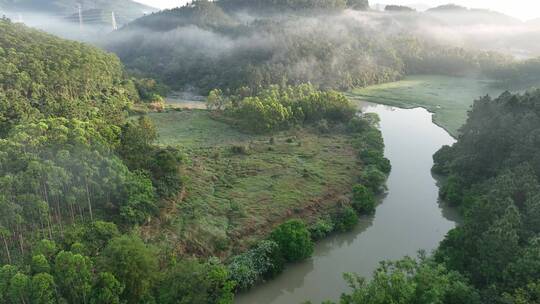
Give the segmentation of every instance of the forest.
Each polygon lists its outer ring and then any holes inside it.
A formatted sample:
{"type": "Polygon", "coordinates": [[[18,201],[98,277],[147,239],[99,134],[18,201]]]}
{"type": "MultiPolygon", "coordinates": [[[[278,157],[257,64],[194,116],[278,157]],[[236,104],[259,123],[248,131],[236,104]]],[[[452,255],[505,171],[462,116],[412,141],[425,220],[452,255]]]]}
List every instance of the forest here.
{"type": "MultiPolygon", "coordinates": [[[[457,143],[441,148],[434,156],[433,174],[442,176],[439,196],[462,216],[462,222],[449,232],[433,253],[420,251],[417,256],[382,262],[369,280],[357,274],[344,274],[350,288],[336,301],[341,304],[432,303],[456,304],[460,303],[531,304],[540,300],[540,200],[540,90],[529,89],[540,83],[540,60],[532,56],[522,61],[507,53],[445,42],[431,33],[421,34],[426,22],[456,21],[447,14],[460,13],[471,27],[479,15],[489,20],[498,14],[448,4],[421,14],[406,6],[388,5],[385,12],[371,12],[367,0],[217,0],[197,0],[183,6],[146,15],[105,36],[98,46],[62,39],[3,17],[0,23],[0,304],[107,303],[156,303],[233,304],[235,296],[279,276],[290,264],[311,261],[318,241],[338,233],[355,231],[359,223],[371,225],[380,201],[384,199],[392,166],[386,155],[379,116],[363,112],[349,90],[390,83],[412,75],[435,75],[480,80],[500,90],[517,89],[523,92],[480,97],[470,109],[466,123],[454,133],[457,143]],[[204,95],[204,110],[171,106],[165,97],[172,90],[204,95]]],[[[128,1],[97,2],[97,9],[113,7],[139,11],[147,8],[128,1]]],[[[72,1],[56,1],[53,8],[69,7],[72,1]]],[[[18,1],[16,5],[39,7],[32,1],[18,1]]],[[[13,6],[13,1],[0,1],[0,6],[13,6]]],[[[500,16],[504,23],[513,24],[512,20],[500,16]]]]}
{"type": "MultiPolygon", "coordinates": [[[[261,91],[244,88],[234,94],[224,94],[218,89],[211,92],[208,102],[215,120],[222,121],[241,132],[272,136],[272,149],[288,146],[294,140],[286,133],[303,127],[310,141],[317,134],[334,134],[356,153],[345,157],[353,159],[342,165],[348,167],[359,160],[368,168],[354,185],[349,179],[344,185],[352,198],[342,206],[330,206],[311,220],[291,219],[277,224],[264,224],[272,231],[244,244],[244,252],[226,243],[241,241],[230,237],[222,247],[208,241],[220,258],[207,254],[192,255],[171,250],[172,242],[164,242],[143,233],[163,221],[162,214],[172,205],[181,204],[178,198],[186,187],[193,187],[192,176],[187,170],[196,154],[177,146],[158,145],[158,130],[147,116],[130,116],[134,105],[159,101],[168,89],[152,80],[130,78],[116,56],[85,44],[63,40],[2,18],[0,22],[2,55],[2,84],[0,92],[1,115],[0,164],[3,173],[0,179],[0,233],[2,246],[0,276],[0,303],[231,303],[235,291],[248,288],[281,272],[285,263],[306,259],[312,254],[314,241],[332,232],[349,230],[357,223],[359,214],[368,214],[374,211],[376,193],[381,191],[391,165],[382,155],[382,138],[376,128],[376,121],[369,117],[356,117],[357,110],[342,93],[321,91],[312,85],[273,87],[261,91]]],[[[259,154],[251,143],[249,149],[244,146],[231,146],[232,155],[259,154]]],[[[319,184],[318,177],[312,181],[308,169],[303,169],[308,184],[319,184]]]]}
{"type": "Polygon", "coordinates": [[[486,97],[476,100],[457,142],[451,146],[445,146],[434,155],[435,164],[434,171],[447,177],[440,195],[458,209],[463,216],[463,223],[449,233],[431,257],[422,251],[416,259],[408,257],[398,261],[382,262],[370,281],[355,275],[345,276],[353,291],[341,296],[340,303],[536,303],[539,298],[539,267],[540,253],[538,245],[539,193],[539,160],[536,151],[538,144],[539,113],[540,91],[536,90],[523,94],[505,93],[496,98],[486,97]]]}
{"type": "MultiPolygon", "coordinates": [[[[204,94],[215,88],[234,91],[244,86],[257,88],[275,84],[284,85],[296,85],[309,82],[322,88],[344,90],[398,80],[405,75],[429,72],[433,74],[452,75],[462,75],[485,72],[510,61],[510,57],[488,51],[476,51],[439,43],[435,40],[412,34],[415,30],[407,31],[394,30],[380,31],[381,27],[397,22],[406,27],[415,27],[407,18],[394,20],[392,16],[362,16],[361,11],[349,10],[293,10],[289,13],[257,15],[261,10],[256,10],[251,17],[247,18],[231,5],[234,1],[223,0],[215,2],[201,0],[182,7],[155,13],[139,19],[111,36],[105,47],[119,56],[132,73],[158,79],[175,89],[184,90],[194,90],[204,94]]],[[[285,4],[278,1],[270,6],[285,4]]],[[[326,0],[318,5],[327,5],[326,0]]]]}

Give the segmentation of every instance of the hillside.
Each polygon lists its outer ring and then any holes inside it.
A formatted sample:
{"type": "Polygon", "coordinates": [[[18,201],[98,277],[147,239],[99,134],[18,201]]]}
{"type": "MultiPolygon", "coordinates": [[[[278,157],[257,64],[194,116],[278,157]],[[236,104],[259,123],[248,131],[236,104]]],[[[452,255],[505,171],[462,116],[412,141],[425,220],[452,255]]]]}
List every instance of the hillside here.
{"type": "Polygon", "coordinates": [[[5,134],[13,125],[36,118],[54,117],[59,115],[70,118],[84,119],[99,118],[115,123],[121,122],[130,97],[137,93],[130,93],[128,86],[124,87],[124,73],[122,65],[116,56],[85,44],[64,40],[7,20],[0,20],[0,80],[0,134],[5,134]]]}
{"type": "MultiPolygon", "coordinates": [[[[198,1],[192,4],[143,17],[110,36],[104,48],[116,53],[131,72],[160,80],[178,90],[196,90],[204,94],[215,88],[235,90],[243,86],[258,88],[274,84],[294,85],[309,82],[324,89],[330,88],[342,90],[397,80],[410,73],[424,73],[458,75],[480,72],[485,64],[495,64],[504,57],[491,54],[465,50],[438,43],[428,35],[423,34],[425,25],[412,14],[377,14],[352,10],[323,10],[301,9],[279,15],[269,14],[247,14],[242,10],[222,9],[222,2],[198,1]],[[380,28],[388,29],[381,32],[380,28]]],[[[302,3],[302,1],[293,1],[289,3],[302,3]]]]}
{"type": "Polygon", "coordinates": [[[450,25],[480,25],[478,24],[486,25],[513,26],[523,24],[520,20],[498,12],[484,9],[471,9],[461,6],[450,4],[428,9],[426,13],[440,19],[450,25]]]}
{"type": "Polygon", "coordinates": [[[150,12],[156,11],[156,9],[130,0],[44,0],[2,0],[0,3],[0,8],[4,10],[16,12],[18,13],[26,11],[38,13],[51,13],[56,16],[60,15],[69,16],[77,12],[79,3],[83,10],[92,10],[96,9],[108,11],[108,12],[113,11],[124,18],[132,20],[150,12]]]}
{"type": "Polygon", "coordinates": [[[261,90],[244,88],[239,92],[213,90],[208,99],[208,110],[190,111],[153,107],[160,112],[145,113],[153,104],[162,105],[161,86],[151,79],[128,79],[117,56],[86,44],[61,39],[4,18],[0,20],[0,208],[0,303],[217,303],[232,304],[234,291],[247,288],[282,271],[285,264],[310,258],[315,241],[334,231],[349,231],[359,220],[359,215],[372,213],[376,205],[375,194],[382,191],[391,164],[383,155],[384,146],[376,117],[358,114],[353,104],[340,92],[319,90],[312,85],[274,86],[261,90]],[[137,111],[129,105],[141,99],[152,104],[138,104],[138,116],[128,117],[128,112],[137,111]],[[255,264],[259,257],[269,262],[255,264]]]}

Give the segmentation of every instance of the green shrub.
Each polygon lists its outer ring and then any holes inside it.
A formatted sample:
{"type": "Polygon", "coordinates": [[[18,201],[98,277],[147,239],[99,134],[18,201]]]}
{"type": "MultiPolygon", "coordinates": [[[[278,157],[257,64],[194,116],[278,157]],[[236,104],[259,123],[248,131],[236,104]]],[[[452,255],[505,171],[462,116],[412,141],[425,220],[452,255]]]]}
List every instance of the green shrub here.
{"type": "Polygon", "coordinates": [[[359,213],[374,213],[375,209],[376,202],[375,197],[372,191],[366,187],[362,185],[357,185],[353,187],[353,192],[352,207],[359,213]]]}
{"type": "Polygon", "coordinates": [[[279,226],[272,232],[271,239],[278,244],[281,252],[286,261],[291,262],[300,261],[309,257],[310,257],[314,249],[314,245],[311,239],[311,236],[304,222],[297,220],[291,220],[279,226]]]}
{"type": "Polygon", "coordinates": [[[320,219],[314,224],[309,229],[313,240],[318,240],[322,239],[332,232],[335,229],[334,224],[331,219],[330,219],[322,218],[324,219],[320,219]]]}
{"type": "Polygon", "coordinates": [[[273,241],[266,240],[258,243],[255,247],[244,253],[234,257],[228,267],[229,267],[230,279],[235,282],[238,288],[242,290],[248,289],[264,278],[272,277],[281,272],[284,266],[284,261],[281,255],[279,245],[273,241]]]}
{"type": "Polygon", "coordinates": [[[186,303],[193,304],[206,304],[210,303],[223,304],[232,304],[233,300],[233,296],[234,282],[229,281],[229,274],[226,267],[222,265],[217,261],[212,260],[202,263],[196,260],[184,260],[167,269],[158,285],[158,296],[157,303],[168,304],[186,303]]]}
{"type": "Polygon", "coordinates": [[[373,165],[371,165],[364,168],[361,175],[361,179],[364,185],[365,185],[375,193],[379,193],[383,191],[386,180],[386,175],[373,165]]]}
{"type": "Polygon", "coordinates": [[[352,230],[357,224],[359,220],[358,216],[354,209],[350,207],[346,207],[336,213],[334,219],[335,226],[336,230],[340,232],[344,232],[352,230]]]}
{"type": "Polygon", "coordinates": [[[463,200],[463,189],[461,181],[455,175],[451,175],[447,180],[443,187],[441,188],[440,193],[442,198],[447,202],[454,206],[459,206],[463,200]]]}

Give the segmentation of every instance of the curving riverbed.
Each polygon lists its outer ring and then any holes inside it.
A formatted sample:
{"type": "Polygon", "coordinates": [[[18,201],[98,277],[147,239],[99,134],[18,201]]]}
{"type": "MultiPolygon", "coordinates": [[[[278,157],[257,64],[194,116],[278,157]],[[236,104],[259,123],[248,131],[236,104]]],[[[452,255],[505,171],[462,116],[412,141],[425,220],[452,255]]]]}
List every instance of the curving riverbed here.
{"type": "Polygon", "coordinates": [[[430,251],[436,248],[446,233],[455,226],[456,214],[451,210],[443,208],[438,202],[438,190],[437,183],[431,172],[433,154],[443,145],[451,144],[455,141],[446,131],[432,123],[432,115],[423,108],[409,109],[401,109],[376,104],[364,103],[362,107],[363,112],[377,113],[381,118],[380,126],[386,146],[385,154],[392,164],[392,171],[387,182],[388,190],[374,217],[364,218],[355,230],[348,233],[334,235],[320,242],[316,246],[313,257],[305,262],[288,266],[285,272],[273,280],[265,283],[237,296],[235,304],[268,304],[272,303],[287,304],[300,303],[308,300],[319,303],[325,300],[337,300],[341,293],[349,290],[342,276],[343,272],[355,272],[368,278],[381,260],[395,260],[407,255],[415,255],[419,249],[430,251]]]}

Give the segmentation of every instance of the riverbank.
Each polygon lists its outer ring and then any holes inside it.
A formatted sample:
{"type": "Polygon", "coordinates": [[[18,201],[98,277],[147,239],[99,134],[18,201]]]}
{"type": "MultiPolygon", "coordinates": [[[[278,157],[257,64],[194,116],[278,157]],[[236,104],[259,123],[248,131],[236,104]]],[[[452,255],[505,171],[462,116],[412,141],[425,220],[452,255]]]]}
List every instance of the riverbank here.
{"type": "Polygon", "coordinates": [[[415,256],[418,250],[423,249],[429,252],[436,248],[447,232],[455,226],[455,213],[438,202],[438,188],[436,179],[432,176],[431,169],[433,164],[432,156],[441,146],[454,143],[454,139],[446,132],[432,123],[432,116],[425,108],[403,109],[371,104],[363,104],[363,112],[379,114],[380,126],[385,143],[385,156],[392,162],[392,170],[387,182],[388,190],[382,202],[377,208],[375,217],[363,217],[360,224],[351,232],[333,235],[317,244],[312,258],[304,262],[292,265],[282,274],[275,279],[259,286],[248,292],[239,294],[236,300],[237,304],[259,303],[264,304],[302,303],[308,300],[318,303],[328,299],[337,300],[341,293],[349,290],[347,284],[342,277],[343,273],[353,272],[369,278],[381,261],[399,259],[406,255],[415,256]]]}
{"type": "Polygon", "coordinates": [[[495,88],[491,80],[473,78],[430,75],[419,75],[417,76],[408,76],[404,80],[352,90],[346,95],[353,100],[360,101],[366,101],[409,109],[421,107],[433,113],[433,122],[444,129],[454,137],[457,137],[459,128],[464,124],[467,118],[467,113],[475,100],[484,95],[498,96],[503,90],[495,88]]]}
{"type": "Polygon", "coordinates": [[[352,139],[347,132],[332,130],[323,133],[314,128],[299,128],[270,135],[256,135],[243,133],[227,124],[212,118],[208,110],[171,110],[166,112],[148,114],[158,129],[160,144],[178,146],[186,155],[189,161],[183,168],[187,180],[185,193],[181,201],[173,202],[174,207],[161,216],[160,220],[146,228],[146,235],[152,236],[154,242],[162,242],[170,246],[171,240],[175,240],[175,250],[186,255],[227,257],[241,252],[257,241],[266,237],[275,226],[292,218],[300,218],[310,225],[349,202],[353,185],[359,182],[359,176],[362,170],[357,151],[353,146],[352,139]]]}

